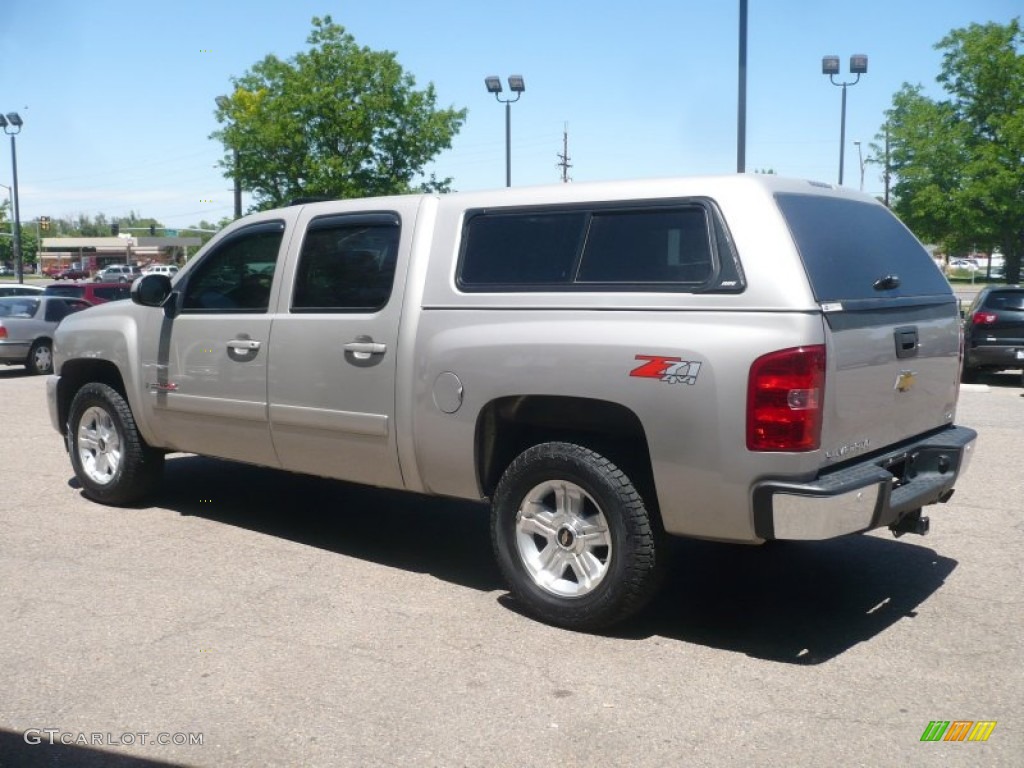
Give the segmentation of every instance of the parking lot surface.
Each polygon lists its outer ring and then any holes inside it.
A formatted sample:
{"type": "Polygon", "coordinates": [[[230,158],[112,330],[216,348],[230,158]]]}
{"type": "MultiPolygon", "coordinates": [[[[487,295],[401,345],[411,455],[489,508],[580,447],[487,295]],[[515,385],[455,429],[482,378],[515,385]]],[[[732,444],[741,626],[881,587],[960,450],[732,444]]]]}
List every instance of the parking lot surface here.
{"type": "Polygon", "coordinates": [[[608,636],[579,634],[547,627],[519,615],[492,562],[485,507],[393,493],[184,455],[169,456],[163,489],[148,507],[108,509],[83,498],[45,409],[44,378],[0,368],[0,766],[657,766],[1020,766],[1024,746],[1024,606],[1021,442],[1024,408],[1019,373],[963,388],[958,422],[980,431],[974,462],[950,503],[931,509],[932,534],[895,540],[887,531],[817,543],[783,543],[757,548],[680,541],[673,571],[654,605],[636,620],[608,636]],[[931,721],[996,721],[986,742],[922,742],[931,721]]]}

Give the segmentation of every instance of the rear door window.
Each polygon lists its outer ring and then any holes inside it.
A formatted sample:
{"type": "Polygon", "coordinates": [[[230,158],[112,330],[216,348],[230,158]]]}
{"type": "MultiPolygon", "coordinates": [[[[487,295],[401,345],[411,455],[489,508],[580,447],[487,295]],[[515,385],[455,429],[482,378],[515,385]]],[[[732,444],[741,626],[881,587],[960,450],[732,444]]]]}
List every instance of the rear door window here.
{"type": "Polygon", "coordinates": [[[395,214],[375,214],[330,216],[314,219],[307,231],[303,244],[296,276],[294,294],[291,308],[292,312],[374,312],[386,306],[392,293],[400,235],[400,222],[395,214]]]}
{"type": "Polygon", "coordinates": [[[848,199],[789,193],[778,193],[776,200],[794,238],[816,299],[822,302],[944,295],[951,295],[951,288],[924,247],[898,219],[882,206],[848,199]]]}

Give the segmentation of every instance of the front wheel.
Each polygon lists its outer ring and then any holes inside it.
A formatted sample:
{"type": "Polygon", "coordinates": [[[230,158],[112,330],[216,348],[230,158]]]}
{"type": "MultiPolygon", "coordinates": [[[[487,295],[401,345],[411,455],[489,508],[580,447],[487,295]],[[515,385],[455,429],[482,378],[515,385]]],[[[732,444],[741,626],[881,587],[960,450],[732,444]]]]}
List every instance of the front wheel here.
{"type": "Polygon", "coordinates": [[[129,405],[117,391],[105,384],[91,383],[80,388],[71,404],[68,425],[68,443],[73,467],[87,497],[99,502],[112,505],[128,505],[138,501],[151,492],[159,481],[165,456],[147,445],[139,432],[129,405]]]}
{"type": "Polygon", "coordinates": [[[506,470],[494,495],[492,517],[492,540],[498,562],[512,592],[530,614],[550,624],[578,630],[600,630],[639,611],[655,593],[664,569],[663,534],[649,515],[642,498],[627,475],[606,457],[577,444],[553,442],[534,446],[521,454],[506,470]]]}

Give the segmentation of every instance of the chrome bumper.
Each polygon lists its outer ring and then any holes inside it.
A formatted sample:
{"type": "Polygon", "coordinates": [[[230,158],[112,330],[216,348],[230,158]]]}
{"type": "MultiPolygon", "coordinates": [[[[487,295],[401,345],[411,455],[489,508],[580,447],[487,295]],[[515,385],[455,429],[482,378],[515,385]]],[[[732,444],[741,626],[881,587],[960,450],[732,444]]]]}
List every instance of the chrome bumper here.
{"type": "Polygon", "coordinates": [[[757,536],[762,539],[819,540],[896,524],[904,515],[914,512],[927,505],[945,501],[951,496],[956,479],[969,465],[977,435],[973,429],[953,426],[880,455],[822,473],[810,481],[765,480],[755,485],[753,492],[754,525],[757,536]]]}

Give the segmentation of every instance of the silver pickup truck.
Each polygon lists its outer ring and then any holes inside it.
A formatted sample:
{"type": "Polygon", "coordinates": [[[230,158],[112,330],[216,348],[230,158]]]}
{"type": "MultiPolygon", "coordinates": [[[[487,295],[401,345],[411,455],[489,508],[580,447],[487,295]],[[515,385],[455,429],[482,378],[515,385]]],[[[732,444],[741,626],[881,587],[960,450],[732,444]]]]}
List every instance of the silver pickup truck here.
{"type": "Polygon", "coordinates": [[[86,496],[104,504],[135,505],[157,485],[166,453],[182,451],[419,493],[490,501],[494,552],[513,593],[532,616],[578,630],[604,627],[637,611],[655,591],[667,557],[667,535],[759,544],[772,539],[824,539],[888,526],[896,535],[928,531],[922,507],[948,500],[972,453],[976,432],[954,425],[962,344],[957,302],[943,276],[914,236],[875,199],[829,185],[746,175],[591,184],[312,203],[251,215],[220,232],[174,279],[152,274],[134,281],[131,302],[110,303],[68,317],[55,334],[55,374],[48,379],[49,410],[86,496]]]}

